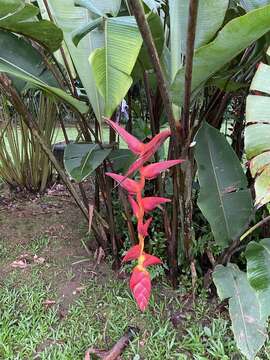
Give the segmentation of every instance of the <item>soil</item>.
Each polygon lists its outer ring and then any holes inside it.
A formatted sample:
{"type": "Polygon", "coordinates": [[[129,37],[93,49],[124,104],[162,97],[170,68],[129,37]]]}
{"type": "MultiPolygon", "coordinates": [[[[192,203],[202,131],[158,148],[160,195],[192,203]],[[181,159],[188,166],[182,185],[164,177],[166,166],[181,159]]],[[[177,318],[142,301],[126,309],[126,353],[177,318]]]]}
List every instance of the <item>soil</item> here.
{"type": "Polygon", "coordinates": [[[30,270],[35,255],[44,260],[46,265],[42,274],[44,280],[48,279],[58,296],[58,301],[61,305],[62,316],[64,316],[68,308],[76,299],[82,289],[83,280],[96,276],[100,276],[100,281],[104,281],[104,276],[112,276],[110,265],[103,262],[97,265],[94,255],[86,251],[85,246],[93,249],[97,247],[95,241],[87,236],[87,225],[84,218],[69,195],[61,185],[57,185],[54,189],[49,190],[44,196],[36,196],[22,193],[10,194],[5,188],[0,195],[0,283],[5,281],[6,275],[15,269],[12,265],[14,261],[23,261],[28,265],[20,272],[27,280],[27,274],[30,270]]]}

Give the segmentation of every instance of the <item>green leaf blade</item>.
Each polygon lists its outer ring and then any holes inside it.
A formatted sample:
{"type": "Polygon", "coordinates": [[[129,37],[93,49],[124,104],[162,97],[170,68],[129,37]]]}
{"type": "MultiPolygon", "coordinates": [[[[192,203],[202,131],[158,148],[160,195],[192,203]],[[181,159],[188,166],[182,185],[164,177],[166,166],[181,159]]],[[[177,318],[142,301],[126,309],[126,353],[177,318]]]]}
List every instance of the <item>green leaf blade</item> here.
{"type": "MultiPolygon", "coordinates": [[[[265,34],[270,30],[270,6],[268,6],[252,11],[245,15],[232,20],[224,26],[215,39],[210,43],[197,49],[194,54],[193,67],[192,92],[201,86],[220,69],[233,59],[246,48],[265,34]]],[[[174,103],[179,106],[183,105],[185,67],[178,70],[171,88],[174,103]]]]}
{"type": "Polygon", "coordinates": [[[220,246],[224,248],[230,244],[236,237],[240,236],[241,232],[248,225],[253,209],[251,196],[250,192],[247,188],[247,181],[239,161],[237,157],[223,135],[217,130],[205,123],[199,131],[196,137],[195,157],[198,167],[198,174],[200,186],[200,192],[198,204],[203,214],[209,222],[215,239],[220,246]]]}
{"type": "Polygon", "coordinates": [[[213,274],[213,279],[217,288],[218,294],[221,300],[229,299],[229,310],[232,323],[233,332],[239,349],[249,360],[254,360],[256,355],[263,345],[267,337],[265,320],[261,316],[259,300],[254,289],[250,286],[245,273],[239,270],[235,264],[228,264],[227,267],[220,265],[217,266],[213,274]]]}
{"type": "Polygon", "coordinates": [[[78,183],[83,181],[91,175],[103,162],[107,158],[111,152],[111,149],[100,149],[97,144],[68,144],[65,149],[64,156],[64,162],[65,168],[69,175],[78,183]]]}
{"type": "Polygon", "coordinates": [[[131,73],[138,57],[142,44],[142,39],[134,17],[126,16],[123,17],[106,19],[106,41],[104,49],[99,49],[92,53],[89,59],[89,61],[93,69],[93,73],[95,78],[96,84],[105,101],[105,115],[109,117],[111,116],[126,94],[132,83],[131,73]],[[130,52],[126,50],[130,48],[130,52]]]}

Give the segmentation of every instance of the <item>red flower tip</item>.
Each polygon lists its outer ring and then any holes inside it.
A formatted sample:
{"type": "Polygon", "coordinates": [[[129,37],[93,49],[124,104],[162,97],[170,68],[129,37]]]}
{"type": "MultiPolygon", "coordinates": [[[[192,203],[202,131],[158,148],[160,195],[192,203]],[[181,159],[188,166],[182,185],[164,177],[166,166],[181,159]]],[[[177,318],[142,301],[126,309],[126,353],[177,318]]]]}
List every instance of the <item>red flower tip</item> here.
{"type": "Polygon", "coordinates": [[[143,263],[143,266],[146,267],[153,265],[160,264],[162,264],[162,262],[158,257],[148,254],[143,254],[143,255],[145,259],[143,263]]]}
{"type": "Polygon", "coordinates": [[[143,223],[140,219],[138,222],[138,227],[137,225],[139,235],[142,235],[144,237],[148,236],[148,230],[149,226],[152,221],[152,217],[151,217],[147,219],[145,223],[143,223]]]}
{"type": "Polygon", "coordinates": [[[141,185],[137,182],[124,176],[118,174],[107,172],[106,175],[109,176],[119,183],[119,185],[129,192],[131,194],[135,194],[141,191],[141,185]]]}
{"type": "Polygon", "coordinates": [[[178,159],[180,160],[171,160],[155,163],[151,164],[146,166],[141,169],[141,173],[146,179],[150,180],[156,178],[161,172],[166,170],[171,167],[181,163],[185,160],[178,159]]]}
{"type": "Polygon", "coordinates": [[[125,129],[109,119],[106,119],[106,121],[123,139],[127,144],[129,149],[135,154],[138,155],[142,152],[145,146],[145,144],[144,144],[135,137],[126,131],[125,129]]]}
{"type": "Polygon", "coordinates": [[[133,270],[130,280],[130,288],[140,310],[143,311],[147,308],[148,305],[151,292],[151,281],[150,276],[147,270],[140,266],[136,266],[133,270]]]}
{"type": "Polygon", "coordinates": [[[126,177],[130,175],[141,167],[147,161],[151,158],[162,144],[171,134],[170,130],[165,130],[158,134],[148,143],[147,144],[143,144],[142,152],[140,153],[140,157],[131,165],[127,172],[126,177]]]}
{"type": "Polygon", "coordinates": [[[161,204],[171,202],[171,200],[167,198],[159,197],[146,197],[142,199],[142,201],[145,212],[149,212],[153,210],[158,206],[161,204]]]}
{"type": "Polygon", "coordinates": [[[151,154],[150,157],[154,154],[167,138],[171,135],[171,131],[169,130],[164,130],[155,136],[150,142],[145,145],[145,153],[149,153],[148,152],[151,154]]]}
{"type": "Polygon", "coordinates": [[[128,198],[132,208],[134,216],[138,217],[139,209],[139,207],[137,203],[132,196],[129,195],[128,198]]]}
{"type": "Polygon", "coordinates": [[[131,261],[137,259],[140,255],[140,249],[139,245],[136,245],[134,246],[126,252],[126,253],[122,261],[125,262],[131,261]]]}

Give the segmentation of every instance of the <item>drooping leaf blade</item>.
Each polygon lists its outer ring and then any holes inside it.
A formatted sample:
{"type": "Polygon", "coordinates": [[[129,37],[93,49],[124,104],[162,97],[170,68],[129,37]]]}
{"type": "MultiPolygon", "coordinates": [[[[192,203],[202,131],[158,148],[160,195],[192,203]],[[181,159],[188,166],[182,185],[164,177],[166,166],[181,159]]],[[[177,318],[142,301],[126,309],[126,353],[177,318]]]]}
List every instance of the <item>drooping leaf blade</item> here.
{"type": "Polygon", "coordinates": [[[262,7],[269,4],[270,2],[269,0],[240,0],[240,5],[247,11],[251,11],[260,7],[262,7]]]}
{"type": "MultiPolygon", "coordinates": [[[[195,49],[196,49],[206,44],[211,40],[212,40],[216,33],[220,28],[223,23],[228,6],[229,0],[208,0],[204,1],[200,1],[198,11],[196,28],[195,49]]],[[[180,45],[180,53],[174,55],[174,53],[172,55],[173,58],[180,58],[181,53],[186,54],[186,46],[187,32],[189,13],[189,0],[184,0],[180,1],[176,0],[169,0],[170,10],[170,24],[172,25],[171,32],[172,39],[171,48],[173,52],[174,52],[174,46],[180,45]],[[178,39],[174,37],[179,37],[179,41],[178,39]],[[180,41],[180,44],[177,42],[180,41]],[[178,23],[178,30],[177,26],[178,23]]]]}
{"type": "MultiPolygon", "coordinates": [[[[22,38],[10,32],[0,30],[0,44],[1,52],[0,57],[6,61],[13,63],[22,68],[26,71],[31,72],[35,76],[47,83],[48,85],[56,87],[58,86],[57,82],[50,71],[46,67],[44,63],[44,59],[40,53],[28,42],[22,38]]],[[[19,92],[23,91],[27,84],[26,82],[14,77],[10,76],[12,80],[12,84],[16,89],[19,92]]]]}
{"type": "MultiPolygon", "coordinates": [[[[206,80],[207,80],[251,44],[265,34],[270,30],[270,5],[257,9],[237,18],[232,20],[224,26],[215,39],[208,44],[197,49],[194,54],[193,67],[192,92],[204,84],[206,80]]],[[[171,88],[174,103],[179,106],[183,104],[185,67],[178,70],[171,88]]]]}
{"type": "MultiPolygon", "coordinates": [[[[99,94],[95,84],[91,66],[89,64],[88,57],[96,48],[104,47],[104,32],[97,29],[94,30],[81,40],[77,47],[73,43],[72,38],[73,32],[77,29],[93,20],[89,11],[81,7],[75,6],[73,0],[47,0],[49,7],[55,23],[60,27],[64,35],[64,41],[80,79],[86,92],[97,119],[100,123],[104,114],[104,105],[102,97],[99,94]]],[[[41,7],[43,0],[38,0],[41,7]]]]}
{"type": "Polygon", "coordinates": [[[264,95],[263,93],[270,94],[270,66],[265,64],[261,63],[258,68],[251,84],[250,90],[257,92],[259,95],[248,95],[246,103],[246,125],[244,137],[245,141],[245,151],[249,164],[251,174],[255,179],[256,206],[259,208],[270,201],[270,149],[270,98],[264,95]],[[262,92],[261,96],[258,92],[262,92]]]}
{"type": "Polygon", "coordinates": [[[140,51],[142,43],[142,39],[134,17],[128,16],[107,19],[105,28],[106,38],[105,48],[97,50],[91,54],[89,61],[92,66],[96,84],[105,101],[105,115],[109,117],[120,103],[129,89],[132,83],[131,73],[140,51]]]}
{"type": "Polygon", "coordinates": [[[205,123],[198,132],[196,139],[195,157],[198,167],[198,175],[200,186],[200,192],[198,202],[200,209],[210,224],[215,239],[219,245],[223,248],[227,246],[236,238],[241,235],[241,233],[248,225],[253,209],[250,191],[247,187],[247,181],[238,158],[222,134],[210,125],[205,123]]]}
{"type": "Polygon", "coordinates": [[[21,10],[24,6],[25,5],[23,1],[21,0],[1,0],[0,15],[0,20],[9,16],[21,10]]]}
{"type": "MultiPolygon", "coordinates": [[[[6,17],[0,18],[0,29],[7,30],[16,33],[21,34],[34,40],[41,44],[45,47],[52,51],[57,50],[61,45],[63,38],[63,34],[61,30],[51,22],[46,20],[37,20],[36,17],[39,13],[39,9],[33,5],[27,4],[22,4],[25,6],[18,5],[18,11],[11,13],[11,15],[6,17]]],[[[10,11],[14,10],[14,5],[12,1],[10,4],[10,11]]],[[[5,7],[5,12],[7,12],[9,8],[5,7]]],[[[0,5],[2,8],[2,2],[0,5]]]]}
{"type": "Polygon", "coordinates": [[[102,149],[96,144],[68,144],[65,149],[64,156],[64,162],[65,168],[69,175],[77,182],[81,182],[91,175],[102,163],[106,159],[110,153],[112,149],[102,149]]]}
{"type": "Polygon", "coordinates": [[[118,13],[120,9],[121,5],[121,0],[75,0],[75,5],[79,6],[84,7],[94,14],[98,16],[103,16],[107,14],[110,14],[115,17],[118,13]]]}
{"type": "Polygon", "coordinates": [[[269,301],[270,297],[270,239],[266,238],[257,243],[253,241],[249,243],[246,250],[247,266],[247,274],[248,280],[250,284],[254,289],[257,293],[258,297],[260,301],[260,305],[261,317],[266,320],[270,314],[270,305],[269,301]]]}
{"type": "Polygon", "coordinates": [[[111,161],[113,166],[113,170],[118,173],[122,173],[122,174],[126,173],[128,169],[131,165],[136,159],[136,157],[130,150],[126,149],[113,149],[109,156],[109,160],[111,161]]]}
{"type": "Polygon", "coordinates": [[[0,31],[0,43],[1,47],[0,60],[0,72],[5,73],[14,78],[14,77],[23,81],[17,85],[21,88],[25,82],[28,82],[30,86],[38,88],[51,95],[56,96],[82,113],[87,112],[88,106],[83,102],[76,99],[61,89],[50,84],[54,84],[53,79],[44,68],[41,56],[27,43],[13,34],[0,31]]]}
{"type": "Polygon", "coordinates": [[[261,318],[259,301],[255,291],[250,285],[247,279],[246,273],[242,272],[235,264],[228,264],[227,267],[220,265],[217,266],[213,274],[213,278],[220,299],[222,300],[229,299],[229,311],[234,335],[238,347],[242,353],[249,360],[253,360],[260,349],[263,345],[267,337],[266,326],[265,320],[261,318]]]}

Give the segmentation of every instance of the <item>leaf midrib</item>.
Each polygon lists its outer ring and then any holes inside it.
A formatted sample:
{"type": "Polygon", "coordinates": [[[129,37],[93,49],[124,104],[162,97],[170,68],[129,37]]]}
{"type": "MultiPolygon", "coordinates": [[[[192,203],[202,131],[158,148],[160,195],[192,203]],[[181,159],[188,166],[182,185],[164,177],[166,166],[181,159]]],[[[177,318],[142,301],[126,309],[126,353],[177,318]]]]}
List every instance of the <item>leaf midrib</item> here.
{"type": "MultiPolygon", "coordinates": [[[[207,147],[209,151],[209,153],[211,164],[213,169],[214,177],[217,186],[217,190],[220,201],[222,212],[224,216],[224,221],[227,233],[227,237],[229,240],[229,225],[227,222],[226,214],[224,206],[222,200],[222,195],[220,191],[219,190],[219,183],[217,174],[215,170],[214,164],[210,147],[209,141],[205,141],[207,142],[207,147]]],[[[208,134],[208,129],[207,132],[208,134]]]]}

